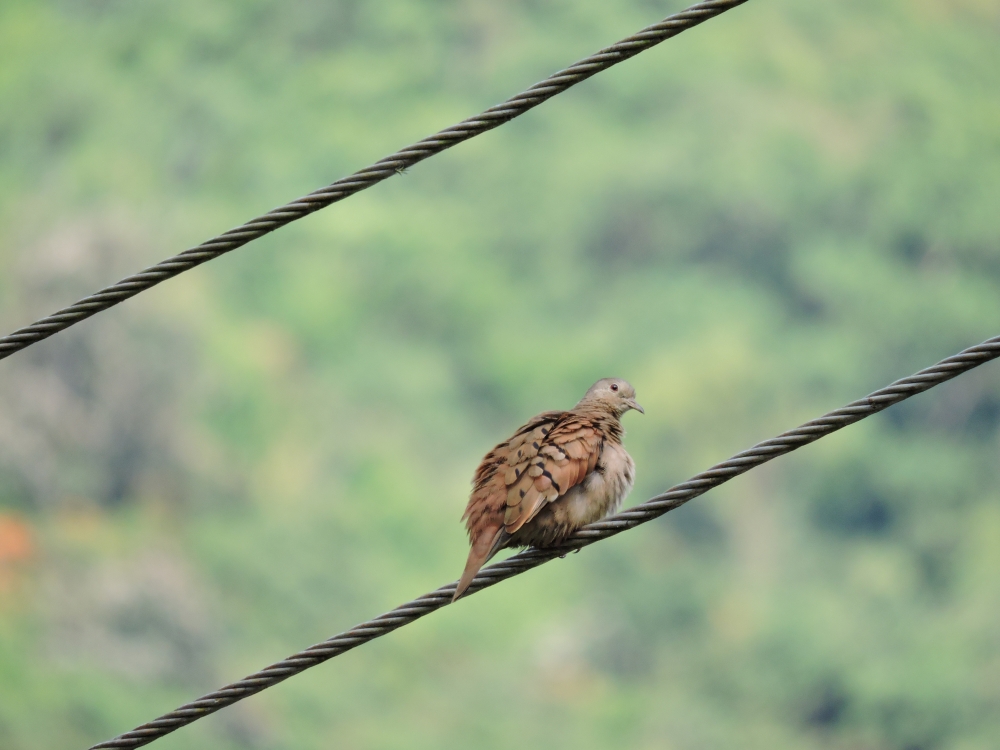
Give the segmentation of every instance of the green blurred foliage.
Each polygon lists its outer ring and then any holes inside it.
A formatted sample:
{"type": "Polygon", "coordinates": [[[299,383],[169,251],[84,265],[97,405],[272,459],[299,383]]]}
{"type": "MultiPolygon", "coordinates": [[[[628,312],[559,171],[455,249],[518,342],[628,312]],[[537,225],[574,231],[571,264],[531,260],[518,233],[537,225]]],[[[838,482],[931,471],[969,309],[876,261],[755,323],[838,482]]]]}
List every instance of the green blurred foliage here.
{"type": "MultiPolygon", "coordinates": [[[[756,0],[584,84],[518,120],[0,363],[0,748],[86,747],[457,576],[467,549],[459,519],[478,457],[536,411],[570,406],[595,378],[613,375],[631,379],[648,414],[625,418],[638,467],[637,502],[749,445],[1000,332],[1000,6],[991,0],[899,0],[829,3],[756,0]]],[[[648,748],[848,748],[904,750],[990,748],[1000,734],[1000,490],[1000,370],[992,364],[744,477],[657,522],[492,589],[158,742],[168,748],[648,748]]],[[[7,331],[139,268],[319,186],[487,106],[681,6],[651,1],[242,0],[8,0],[0,5],[0,322],[7,331]]]]}

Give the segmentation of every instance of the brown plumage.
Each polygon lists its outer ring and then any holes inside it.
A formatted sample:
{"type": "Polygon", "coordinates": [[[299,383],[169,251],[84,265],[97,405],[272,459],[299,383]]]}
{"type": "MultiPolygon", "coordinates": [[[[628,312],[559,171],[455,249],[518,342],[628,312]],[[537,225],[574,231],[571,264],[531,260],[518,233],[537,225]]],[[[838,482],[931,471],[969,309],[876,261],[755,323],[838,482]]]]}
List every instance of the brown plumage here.
{"type": "Polygon", "coordinates": [[[635,391],[628,382],[618,379],[603,379],[594,384],[571,411],[548,411],[535,417],[485,455],[474,476],[472,492],[464,516],[472,548],[454,597],[460,597],[481,567],[501,549],[509,547],[556,545],[583,525],[598,520],[616,510],[630,490],[634,480],[634,463],[622,445],[624,432],[619,418],[629,409],[643,410],[635,400],[635,391]]]}

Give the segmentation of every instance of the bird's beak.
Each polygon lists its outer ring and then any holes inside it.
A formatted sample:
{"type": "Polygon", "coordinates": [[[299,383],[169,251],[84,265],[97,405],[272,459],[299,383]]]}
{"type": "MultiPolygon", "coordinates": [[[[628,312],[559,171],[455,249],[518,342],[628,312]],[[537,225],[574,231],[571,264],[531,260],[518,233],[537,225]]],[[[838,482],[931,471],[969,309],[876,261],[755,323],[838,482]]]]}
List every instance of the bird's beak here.
{"type": "Polygon", "coordinates": [[[635,410],[642,414],[645,414],[643,407],[634,399],[630,399],[625,402],[630,408],[635,410]]]}

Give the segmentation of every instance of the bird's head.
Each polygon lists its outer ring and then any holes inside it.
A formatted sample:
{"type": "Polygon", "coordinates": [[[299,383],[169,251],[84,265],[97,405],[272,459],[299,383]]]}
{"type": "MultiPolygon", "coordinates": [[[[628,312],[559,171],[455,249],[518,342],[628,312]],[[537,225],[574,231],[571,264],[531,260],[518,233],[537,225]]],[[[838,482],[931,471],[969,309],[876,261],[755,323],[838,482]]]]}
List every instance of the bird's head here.
{"type": "Polygon", "coordinates": [[[587,392],[576,407],[600,407],[609,410],[619,418],[626,412],[632,409],[644,414],[644,410],[635,399],[635,390],[632,385],[623,379],[613,378],[605,378],[596,382],[587,392]]]}

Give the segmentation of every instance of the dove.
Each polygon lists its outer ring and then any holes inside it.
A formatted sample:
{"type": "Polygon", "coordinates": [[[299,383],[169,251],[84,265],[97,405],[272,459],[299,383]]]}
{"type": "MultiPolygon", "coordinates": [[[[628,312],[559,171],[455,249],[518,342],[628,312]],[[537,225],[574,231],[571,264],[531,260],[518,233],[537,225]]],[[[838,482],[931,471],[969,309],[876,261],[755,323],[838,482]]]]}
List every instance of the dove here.
{"type": "Polygon", "coordinates": [[[572,410],[540,413],[487,453],[474,474],[472,492],[463,517],[472,547],[452,601],[463,594],[481,567],[504,547],[545,547],[559,544],[582,526],[598,520],[617,510],[633,486],[635,467],[622,442],[625,433],[620,420],[628,410],[644,411],[635,399],[635,389],[625,380],[609,377],[596,382],[572,410]]]}

